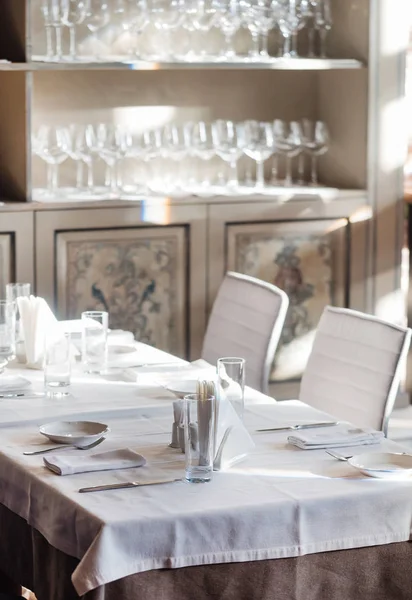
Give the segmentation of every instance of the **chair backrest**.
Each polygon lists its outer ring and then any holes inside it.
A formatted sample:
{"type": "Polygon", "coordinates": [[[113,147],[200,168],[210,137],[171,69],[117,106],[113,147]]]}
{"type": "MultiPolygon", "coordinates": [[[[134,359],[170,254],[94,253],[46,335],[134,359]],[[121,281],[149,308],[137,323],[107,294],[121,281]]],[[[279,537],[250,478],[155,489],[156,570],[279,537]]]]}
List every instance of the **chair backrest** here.
{"type": "Polygon", "coordinates": [[[411,339],[411,330],[388,323],[373,316],[351,310],[327,306],[321,317],[310,356],[301,382],[300,400],[312,406],[329,413],[339,419],[349,421],[358,426],[369,426],[387,433],[388,420],[394,404],[411,339]]]}
{"type": "Polygon", "coordinates": [[[276,286],[252,277],[228,271],[220,287],[210,315],[202,351],[202,358],[210,363],[215,364],[218,358],[228,356],[245,358],[246,362],[246,384],[262,392],[267,393],[270,371],[285,319],[289,303],[288,296],[276,286]]]}

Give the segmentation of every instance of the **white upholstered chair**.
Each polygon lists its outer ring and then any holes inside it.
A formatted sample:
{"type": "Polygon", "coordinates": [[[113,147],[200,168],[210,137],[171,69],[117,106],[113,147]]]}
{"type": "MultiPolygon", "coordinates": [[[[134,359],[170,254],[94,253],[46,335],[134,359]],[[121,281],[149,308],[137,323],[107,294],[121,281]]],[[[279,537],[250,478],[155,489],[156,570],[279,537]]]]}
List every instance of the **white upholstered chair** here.
{"type": "Polygon", "coordinates": [[[262,392],[267,393],[270,371],[285,319],[289,303],[288,296],[281,290],[273,285],[252,277],[228,271],[220,287],[210,315],[202,351],[202,358],[214,365],[219,357],[240,357],[246,359],[246,384],[262,392]]]}
{"type": "Polygon", "coordinates": [[[385,322],[373,316],[347,309],[327,306],[324,311],[319,323],[314,343],[301,383],[300,400],[316,408],[329,413],[339,419],[349,421],[358,426],[369,426],[387,433],[388,420],[393,407],[399,386],[402,369],[406,359],[411,339],[411,330],[385,322]]]}

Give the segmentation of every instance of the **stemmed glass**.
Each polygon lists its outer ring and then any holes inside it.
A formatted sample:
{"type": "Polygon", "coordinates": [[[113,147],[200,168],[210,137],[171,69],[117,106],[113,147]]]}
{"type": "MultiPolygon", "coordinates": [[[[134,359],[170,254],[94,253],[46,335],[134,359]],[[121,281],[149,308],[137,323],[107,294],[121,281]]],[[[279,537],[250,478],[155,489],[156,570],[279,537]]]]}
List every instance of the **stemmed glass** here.
{"type": "Polygon", "coordinates": [[[117,169],[117,164],[122,145],[124,146],[122,138],[123,133],[118,126],[107,124],[98,124],[96,131],[97,152],[100,157],[106,164],[109,170],[110,176],[110,192],[116,195],[118,192],[117,169]]]}
{"type": "Polygon", "coordinates": [[[325,123],[321,121],[317,121],[315,122],[308,119],[302,119],[302,143],[304,150],[311,156],[311,185],[315,186],[319,186],[318,177],[318,157],[326,153],[328,149],[329,139],[329,134],[328,129],[325,123]]]}
{"type": "MultiPolygon", "coordinates": [[[[183,22],[183,27],[191,33],[194,32],[208,32],[214,25],[218,15],[216,0],[186,0],[185,5],[185,18],[183,22]]],[[[185,58],[187,59],[196,54],[191,50],[185,54],[185,58]]],[[[199,53],[204,57],[205,53],[203,50],[199,53]]]]}
{"type": "Polygon", "coordinates": [[[146,0],[116,0],[114,12],[119,16],[122,29],[131,33],[134,42],[131,50],[132,54],[136,56],[138,53],[138,48],[137,44],[139,35],[143,32],[144,28],[149,24],[149,14],[146,0]]]}
{"type": "MultiPolygon", "coordinates": [[[[87,190],[91,195],[94,190],[93,163],[93,158],[88,144],[87,135],[87,127],[82,125],[71,125],[71,155],[73,159],[79,161],[79,165],[80,165],[85,164],[87,169],[87,190]]],[[[77,182],[77,188],[81,188],[82,184],[82,180],[80,177],[82,173],[80,167],[78,167],[77,182]]]]}
{"type": "Polygon", "coordinates": [[[222,58],[225,60],[232,60],[235,58],[236,54],[234,47],[233,40],[235,34],[242,24],[242,14],[241,7],[238,0],[217,0],[218,12],[217,21],[216,25],[223,33],[225,40],[225,48],[222,54],[222,58]]]}
{"type": "Polygon", "coordinates": [[[108,0],[88,0],[88,10],[85,22],[86,26],[92,34],[91,39],[93,47],[93,57],[97,59],[100,58],[100,52],[96,51],[95,47],[97,42],[97,32],[108,24],[110,19],[110,6],[108,0]]]}
{"type": "Polygon", "coordinates": [[[46,52],[47,60],[61,60],[62,56],[62,35],[61,31],[62,23],[62,7],[59,0],[42,0],[41,9],[45,25],[46,35],[46,44],[47,42],[46,52]],[[52,33],[53,29],[55,30],[56,48],[56,52],[53,54],[53,48],[52,33]]]}
{"type": "Polygon", "coordinates": [[[284,182],[284,186],[293,186],[292,165],[292,159],[303,151],[302,133],[301,126],[298,122],[293,121],[288,124],[282,121],[277,120],[274,125],[274,130],[277,148],[281,153],[285,155],[286,161],[286,170],[284,182]]]}
{"type": "Polygon", "coordinates": [[[285,44],[283,57],[291,57],[295,58],[298,56],[297,47],[297,40],[298,32],[306,26],[310,14],[310,9],[309,0],[278,0],[279,4],[279,11],[278,24],[281,32],[285,40],[285,44]]]}
{"type": "Polygon", "coordinates": [[[173,187],[178,188],[182,186],[180,167],[181,163],[188,153],[188,143],[185,128],[170,124],[169,124],[164,127],[161,135],[162,137],[162,153],[165,158],[172,160],[173,164],[172,173],[171,172],[172,178],[170,182],[173,187]]]}
{"type": "Polygon", "coordinates": [[[58,167],[68,158],[71,145],[70,134],[68,129],[64,127],[57,127],[42,125],[34,136],[33,143],[33,150],[40,158],[46,162],[47,166],[47,187],[49,192],[53,195],[58,191],[58,167]]]}
{"type": "Polygon", "coordinates": [[[217,120],[212,125],[212,137],[216,155],[228,164],[230,169],[228,178],[226,185],[232,188],[238,186],[237,163],[238,159],[243,155],[243,143],[242,132],[240,126],[232,121],[222,120],[217,120]]]}
{"type": "Polygon", "coordinates": [[[318,0],[315,8],[314,17],[314,21],[315,29],[319,31],[320,47],[320,58],[326,58],[326,48],[327,38],[328,34],[332,28],[333,23],[332,18],[331,4],[330,0],[318,0]]]}
{"type": "MultiPolygon", "coordinates": [[[[168,42],[165,46],[170,48],[170,33],[181,26],[185,17],[183,0],[149,0],[148,9],[149,9],[150,19],[156,29],[167,35],[168,42]]],[[[171,51],[167,56],[171,56],[171,51]]]]}
{"type": "Polygon", "coordinates": [[[207,167],[216,154],[213,138],[212,124],[201,121],[194,124],[191,129],[191,146],[193,154],[197,157],[201,159],[203,163],[206,167],[205,171],[206,171],[205,175],[201,174],[200,186],[205,187],[210,186],[210,179],[207,167]]]}
{"type": "Polygon", "coordinates": [[[278,16],[276,0],[241,0],[241,5],[243,13],[243,20],[251,35],[252,39],[252,48],[250,54],[252,60],[261,59],[266,60],[270,58],[268,51],[268,39],[269,31],[277,24],[278,16]]]}
{"type": "Polygon", "coordinates": [[[88,4],[89,0],[61,0],[61,23],[69,28],[70,40],[69,59],[73,61],[77,59],[76,32],[76,27],[84,22],[88,12],[88,4]]]}
{"type": "Polygon", "coordinates": [[[256,161],[256,188],[263,189],[265,185],[264,172],[264,162],[273,154],[274,140],[273,130],[271,123],[249,120],[244,122],[244,153],[248,156],[256,161]]]}

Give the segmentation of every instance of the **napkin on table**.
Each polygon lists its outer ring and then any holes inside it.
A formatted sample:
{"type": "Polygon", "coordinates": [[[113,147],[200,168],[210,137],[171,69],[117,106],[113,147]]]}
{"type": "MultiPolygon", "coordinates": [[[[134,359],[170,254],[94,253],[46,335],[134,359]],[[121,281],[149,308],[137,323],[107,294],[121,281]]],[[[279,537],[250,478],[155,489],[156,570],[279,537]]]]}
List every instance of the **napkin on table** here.
{"type": "Polygon", "coordinates": [[[70,454],[61,454],[51,455],[43,458],[45,466],[54,472],[59,475],[69,475],[78,473],[133,468],[144,466],[147,460],[144,457],[130,449],[126,448],[95,454],[86,455],[80,451],[78,455],[70,454]]]}
{"type": "Polygon", "coordinates": [[[40,297],[31,296],[29,297],[19,297],[17,300],[24,336],[27,367],[35,369],[41,369],[43,365],[44,348],[46,332],[58,322],[56,318],[45,300],[40,297]]]}
{"type": "Polygon", "coordinates": [[[5,393],[24,390],[31,387],[31,382],[27,379],[19,376],[15,376],[1,375],[0,378],[0,394],[5,393]]]}
{"type": "Polygon", "coordinates": [[[303,430],[288,437],[288,442],[302,449],[311,449],[336,448],[352,446],[376,444],[384,438],[384,434],[371,428],[359,428],[350,424],[343,423],[328,428],[303,430]]]}

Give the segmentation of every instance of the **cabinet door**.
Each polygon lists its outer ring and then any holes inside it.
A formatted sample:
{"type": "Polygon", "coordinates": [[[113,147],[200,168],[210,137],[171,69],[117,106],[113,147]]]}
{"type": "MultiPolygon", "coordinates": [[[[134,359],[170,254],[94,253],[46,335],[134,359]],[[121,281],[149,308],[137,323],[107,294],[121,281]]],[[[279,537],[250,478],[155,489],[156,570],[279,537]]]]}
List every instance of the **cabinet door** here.
{"type": "Polygon", "coordinates": [[[160,207],[146,205],[142,207],[73,210],[65,211],[42,211],[36,214],[37,224],[36,269],[38,290],[54,307],[60,318],[79,318],[82,311],[89,309],[108,309],[111,327],[134,331],[137,339],[185,358],[199,358],[205,328],[206,306],[206,209],[201,206],[170,206],[160,207]]]}
{"type": "Polygon", "coordinates": [[[34,219],[33,212],[28,210],[16,210],[12,212],[7,212],[0,209],[0,297],[4,297],[5,291],[4,287],[6,283],[15,281],[31,283],[33,290],[34,276],[34,219]]]}
{"type": "Polygon", "coordinates": [[[107,230],[57,233],[57,262],[59,269],[57,276],[57,302],[59,313],[70,319],[77,318],[84,310],[107,310],[110,315],[110,325],[112,329],[124,329],[133,332],[138,340],[181,356],[187,356],[186,342],[187,314],[185,303],[187,295],[187,244],[185,226],[163,228],[159,227],[146,227],[116,230],[107,230]]]}
{"type": "Polygon", "coordinates": [[[333,210],[338,216],[337,207],[326,207],[327,212],[318,212],[315,203],[304,206],[297,203],[288,205],[268,206],[260,202],[246,206],[227,206],[212,207],[210,212],[208,281],[209,287],[209,311],[212,305],[225,272],[231,270],[247,274],[272,283],[285,290],[289,296],[290,304],[271,374],[271,382],[278,384],[278,389],[272,387],[272,392],[279,396],[277,389],[286,394],[293,388],[293,396],[297,393],[297,386],[279,386],[285,382],[299,381],[306,365],[319,319],[325,305],[348,306],[350,298],[350,277],[349,220],[343,217],[333,218],[333,210]]]}
{"type": "Polygon", "coordinates": [[[0,234],[0,297],[4,297],[5,291],[5,285],[11,281],[12,265],[12,261],[11,234],[0,234]]]}
{"type": "Polygon", "coordinates": [[[325,305],[347,306],[347,222],[343,221],[339,222],[326,220],[301,222],[228,225],[227,230],[227,269],[246,274],[272,283],[285,291],[288,295],[290,303],[271,374],[271,382],[285,381],[300,378],[304,370],[313,341],[317,325],[325,305]]]}

